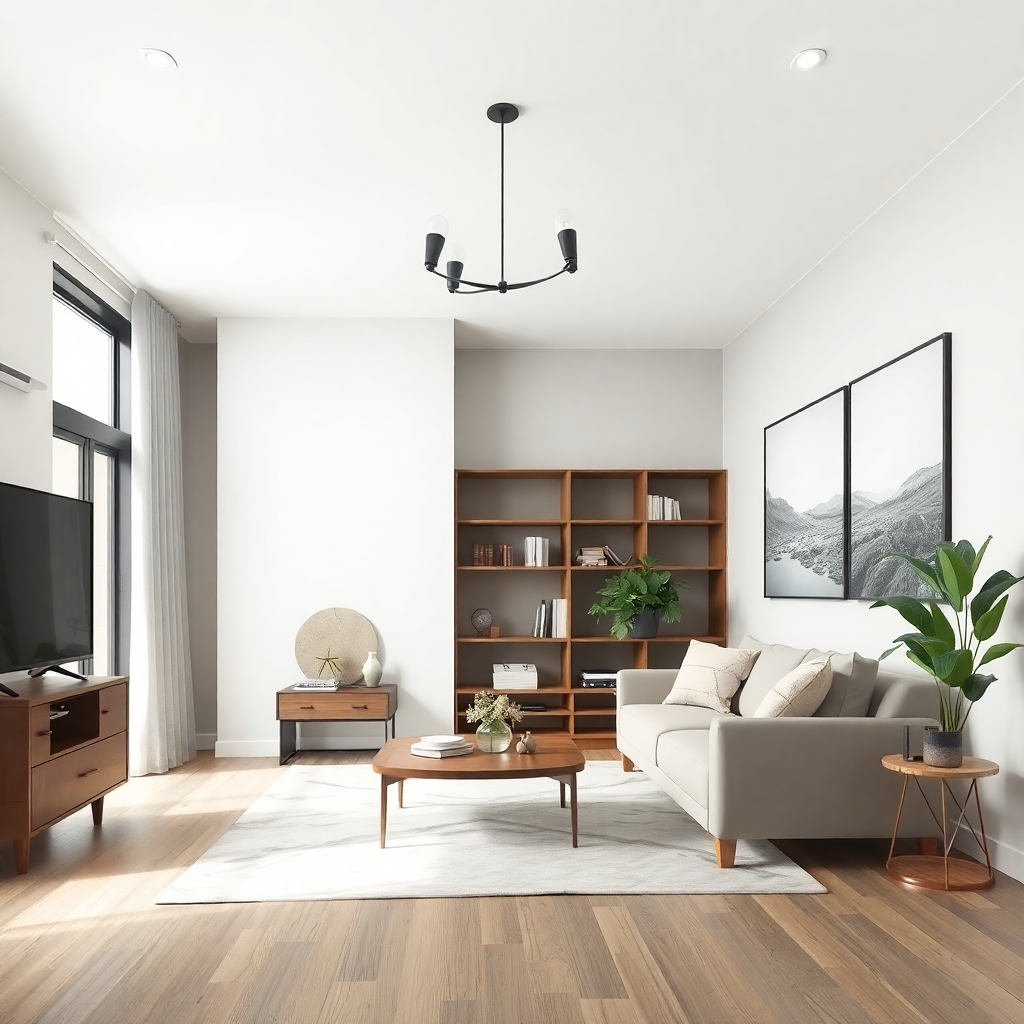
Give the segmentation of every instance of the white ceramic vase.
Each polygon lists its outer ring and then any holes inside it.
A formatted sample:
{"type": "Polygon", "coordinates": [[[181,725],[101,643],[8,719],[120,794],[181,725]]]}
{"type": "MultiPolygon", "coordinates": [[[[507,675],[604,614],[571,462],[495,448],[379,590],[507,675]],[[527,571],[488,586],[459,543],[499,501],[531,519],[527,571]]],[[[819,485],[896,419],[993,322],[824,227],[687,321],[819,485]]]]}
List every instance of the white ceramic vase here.
{"type": "Polygon", "coordinates": [[[377,652],[371,650],[362,668],[362,673],[364,685],[368,687],[375,687],[379,685],[382,675],[382,666],[377,657],[377,652]]]}

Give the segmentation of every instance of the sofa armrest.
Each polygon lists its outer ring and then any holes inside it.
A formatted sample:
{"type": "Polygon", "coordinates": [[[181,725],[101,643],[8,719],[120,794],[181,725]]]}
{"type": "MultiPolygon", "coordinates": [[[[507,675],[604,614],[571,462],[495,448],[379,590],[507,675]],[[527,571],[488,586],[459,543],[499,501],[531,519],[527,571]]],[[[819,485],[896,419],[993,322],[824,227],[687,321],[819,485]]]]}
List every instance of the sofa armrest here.
{"type": "Polygon", "coordinates": [[[617,675],[616,692],[616,707],[620,708],[627,704],[661,704],[671,690],[678,673],[677,669],[633,669],[619,671],[617,675]]]}
{"type": "MultiPolygon", "coordinates": [[[[891,835],[902,778],[881,766],[882,755],[902,752],[904,725],[911,724],[914,743],[919,748],[924,726],[937,724],[930,718],[792,718],[764,719],[728,717],[711,722],[709,742],[709,832],[721,838],[809,838],[880,837],[891,835]]],[[[933,828],[918,832],[929,823],[924,805],[915,803],[903,813],[910,835],[931,835],[933,828]]]]}

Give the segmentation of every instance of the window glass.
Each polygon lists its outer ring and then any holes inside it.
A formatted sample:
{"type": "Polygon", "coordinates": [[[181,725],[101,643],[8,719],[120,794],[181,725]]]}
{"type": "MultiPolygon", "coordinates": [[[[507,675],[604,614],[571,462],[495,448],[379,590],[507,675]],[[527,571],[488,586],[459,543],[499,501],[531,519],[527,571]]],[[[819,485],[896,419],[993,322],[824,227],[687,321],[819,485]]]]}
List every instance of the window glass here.
{"type": "Polygon", "coordinates": [[[114,458],[103,451],[93,451],[93,519],[94,541],[93,576],[94,599],[93,604],[93,675],[109,675],[113,673],[112,645],[112,597],[115,587],[113,549],[114,519],[114,458]]]}
{"type": "Polygon", "coordinates": [[[52,488],[53,493],[73,498],[81,498],[80,462],[81,450],[80,445],[60,437],[53,436],[53,455],[52,488]]]}
{"type": "Polygon", "coordinates": [[[114,339],[111,333],[54,296],[53,303],[53,399],[105,424],[113,425],[114,339]]]}

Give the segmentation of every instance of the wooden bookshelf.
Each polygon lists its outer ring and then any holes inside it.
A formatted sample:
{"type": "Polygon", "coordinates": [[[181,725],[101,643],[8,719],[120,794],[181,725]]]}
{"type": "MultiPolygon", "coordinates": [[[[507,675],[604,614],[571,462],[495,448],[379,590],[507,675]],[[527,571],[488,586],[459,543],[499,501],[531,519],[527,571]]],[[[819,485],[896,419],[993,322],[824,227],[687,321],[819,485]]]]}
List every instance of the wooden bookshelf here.
{"type": "Polygon", "coordinates": [[[582,747],[612,747],[615,740],[615,690],[581,688],[576,683],[580,670],[616,671],[625,668],[678,667],[691,638],[724,645],[727,632],[726,550],[727,486],[725,470],[483,470],[456,472],[455,658],[456,664],[455,727],[458,732],[473,732],[463,714],[475,691],[506,692],[526,703],[544,703],[548,710],[528,713],[523,726],[538,734],[569,734],[582,747]],[[608,634],[610,618],[598,620],[587,615],[597,590],[618,567],[583,567],[572,564],[576,549],[605,543],[623,558],[647,552],[690,586],[681,592],[683,621],[662,625],[654,640],[616,640],[608,634]],[[567,638],[535,638],[531,635],[537,603],[556,597],[569,601],[567,638]],[[530,662],[538,665],[538,689],[525,691],[492,690],[491,665],[502,662],[530,662]],[[512,544],[517,564],[512,566],[472,566],[473,543],[512,544]],[[681,520],[647,520],[646,494],[674,497],[680,504],[681,520]],[[536,535],[549,539],[550,566],[525,567],[524,537],[536,535]],[[473,610],[486,606],[502,635],[478,637],[469,622],[473,610]]]}

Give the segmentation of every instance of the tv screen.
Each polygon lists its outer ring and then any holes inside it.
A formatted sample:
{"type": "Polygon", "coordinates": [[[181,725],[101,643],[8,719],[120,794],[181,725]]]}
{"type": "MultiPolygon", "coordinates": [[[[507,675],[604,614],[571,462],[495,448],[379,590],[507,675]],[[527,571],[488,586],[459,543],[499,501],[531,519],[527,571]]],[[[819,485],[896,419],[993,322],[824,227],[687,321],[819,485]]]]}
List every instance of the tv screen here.
{"type": "Polygon", "coordinates": [[[93,654],[92,503],[0,482],[0,673],[58,664],[89,657],[93,654]]]}

